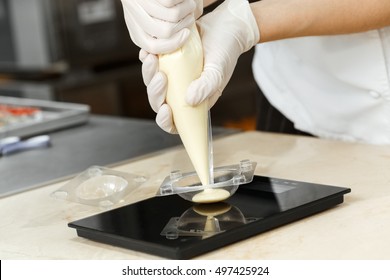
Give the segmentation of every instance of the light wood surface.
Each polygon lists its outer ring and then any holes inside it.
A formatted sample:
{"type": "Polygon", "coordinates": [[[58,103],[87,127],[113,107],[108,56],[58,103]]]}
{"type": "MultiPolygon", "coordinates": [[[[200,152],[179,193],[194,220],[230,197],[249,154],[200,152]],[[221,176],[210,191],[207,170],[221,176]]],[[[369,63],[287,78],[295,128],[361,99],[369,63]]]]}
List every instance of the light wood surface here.
{"type": "MultiPolygon", "coordinates": [[[[255,132],[245,132],[215,140],[214,146],[215,166],[234,164],[245,158],[258,162],[255,174],[281,178],[348,187],[353,191],[346,195],[344,203],[329,210],[200,256],[199,259],[390,259],[390,146],[377,146],[329,141],[308,137],[301,137],[255,132]]],[[[68,228],[67,223],[102,211],[100,208],[55,199],[49,195],[65,183],[60,182],[30,191],[0,199],[0,259],[159,259],[159,257],[99,243],[78,237],[74,229],[68,228]]],[[[164,178],[172,170],[178,169],[191,171],[191,166],[184,150],[180,147],[163,151],[117,165],[114,169],[150,177],[147,185],[126,198],[125,205],[148,197],[152,197],[164,178]]]]}

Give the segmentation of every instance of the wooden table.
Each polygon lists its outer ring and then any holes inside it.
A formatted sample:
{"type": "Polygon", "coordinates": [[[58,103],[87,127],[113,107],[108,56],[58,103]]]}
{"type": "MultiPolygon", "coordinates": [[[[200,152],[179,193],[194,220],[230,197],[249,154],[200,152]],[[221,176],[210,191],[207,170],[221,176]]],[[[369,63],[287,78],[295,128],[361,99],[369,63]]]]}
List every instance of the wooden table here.
{"type": "MultiPolygon", "coordinates": [[[[244,132],[217,139],[214,144],[215,166],[221,166],[238,163],[242,159],[249,159],[258,162],[255,174],[259,175],[348,187],[352,189],[351,193],[346,195],[344,203],[329,210],[198,257],[202,259],[390,259],[390,146],[378,146],[330,141],[313,138],[255,132],[244,132]]],[[[68,222],[103,211],[99,208],[56,199],[49,195],[65,183],[61,182],[4,198],[0,200],[0,259],[159,259],[159,257],[98,243],[78,237],[75,230],[67,227],[68,222]]],[[[182,170],[192,169],[185,152],[181,147],[175,147],[124,162],[114,168],[118,170],[149,176],[149,183],[126,200],[126,204],[153,196],[165,176],[178,167],[182,170]]]]}

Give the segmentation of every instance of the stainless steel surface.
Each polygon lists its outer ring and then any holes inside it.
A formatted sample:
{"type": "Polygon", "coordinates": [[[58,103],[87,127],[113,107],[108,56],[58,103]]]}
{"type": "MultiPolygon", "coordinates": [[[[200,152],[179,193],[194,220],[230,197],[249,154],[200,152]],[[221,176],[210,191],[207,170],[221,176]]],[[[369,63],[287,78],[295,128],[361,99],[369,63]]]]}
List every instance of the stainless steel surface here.
{"type": "Polygon", "coordinates": [[[75,67],[93,67],[97,65],[120,63],[127,60],[138,60],[138,49],[131,41],[124,21],[121,1],[109,0],[0,0],[0,71],[21,74],[42,72],[43,75],[50,73],[64,73],[75,67]]]}
{"type": "Polygon", "coordinates": [[[27,70],[41,70],[53,68],[55,64],[59,64],[62,54],[62,50],[59,45],[58,22],[56,18],[56,12],[55,3],[50,0],[1,0],[3,6],[6,11],[6,15],[2,18],[3,27],[1,30],[2,34],[7,34],[9,40],[0,43],[1,50],[7,50],[8,57],[0,58],[0,68],[10,70],[20,69],[27,70]]]}

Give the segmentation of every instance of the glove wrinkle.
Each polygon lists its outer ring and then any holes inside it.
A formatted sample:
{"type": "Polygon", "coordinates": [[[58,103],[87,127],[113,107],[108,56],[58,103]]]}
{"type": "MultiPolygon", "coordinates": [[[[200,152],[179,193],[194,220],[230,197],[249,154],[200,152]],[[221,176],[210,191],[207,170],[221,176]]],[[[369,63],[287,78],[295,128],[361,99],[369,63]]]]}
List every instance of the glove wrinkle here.
{"type": "Polygon", "coordinates": [[[158,60],[156,56],[151,54],[147,54],[147,55],[143,60],[142,68],[142,72],[143,80],[145,85],[148,86],[153,78],[158,72],[158,70],[156,66],[158,65],[158,60]]]}
{"type": "Polygon", "coordinates": [[[173,119],[172,112],[170,108],[167,104],[163,104],[160,108],[157,114],[156,118],[156,122],[159,126],[161,128],[165,131],[171,134],[177,134],[177,132],[176,128],[173,123],[173,119]]]}
{"type": "Polygon", "coordinates": [[[189,34],[188,28],[194,24],[195,18],[194,14],[199,12],[198,3],[199,0],[163,1],[153,0],[121,0],[123,7],[125,21],[132,41],[139,47],[150,53],[156,54],[173,52],[184,44],[188,38],[189,34]]]}
{"type": "Polygon", "coordinates": [[[150,104],[152,108],[156,113],[158,112],[160,107],[165,103],[166,94],[159,94],[162,92],[166,93],[167,80],[166,76],[159,72],[154,76],[149,85],[147,88],[148,99],[150,104]]]}

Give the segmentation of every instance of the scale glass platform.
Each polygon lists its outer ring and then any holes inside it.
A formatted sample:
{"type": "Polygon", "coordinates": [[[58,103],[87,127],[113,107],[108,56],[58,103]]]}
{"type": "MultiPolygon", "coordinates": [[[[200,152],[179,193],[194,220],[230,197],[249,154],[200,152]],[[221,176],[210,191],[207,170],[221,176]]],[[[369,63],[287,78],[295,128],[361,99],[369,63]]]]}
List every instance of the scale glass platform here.
{"type": "Polygon", "coordinates": [[[156,197],[102,213],[69,223],[69,227],[76,228],[78,236],[96,241],[150,254],[172,259],[189,259],[275,228],[298,220],[336,206],[344,201],[344,195],[350,192],[349,188],[324,185],[258,176],[254,176],[253,181],[248,184],[240,186],[235,194],[224,202],[209,204],[195,204],[182,198],[177,195],[156,197]]]}

